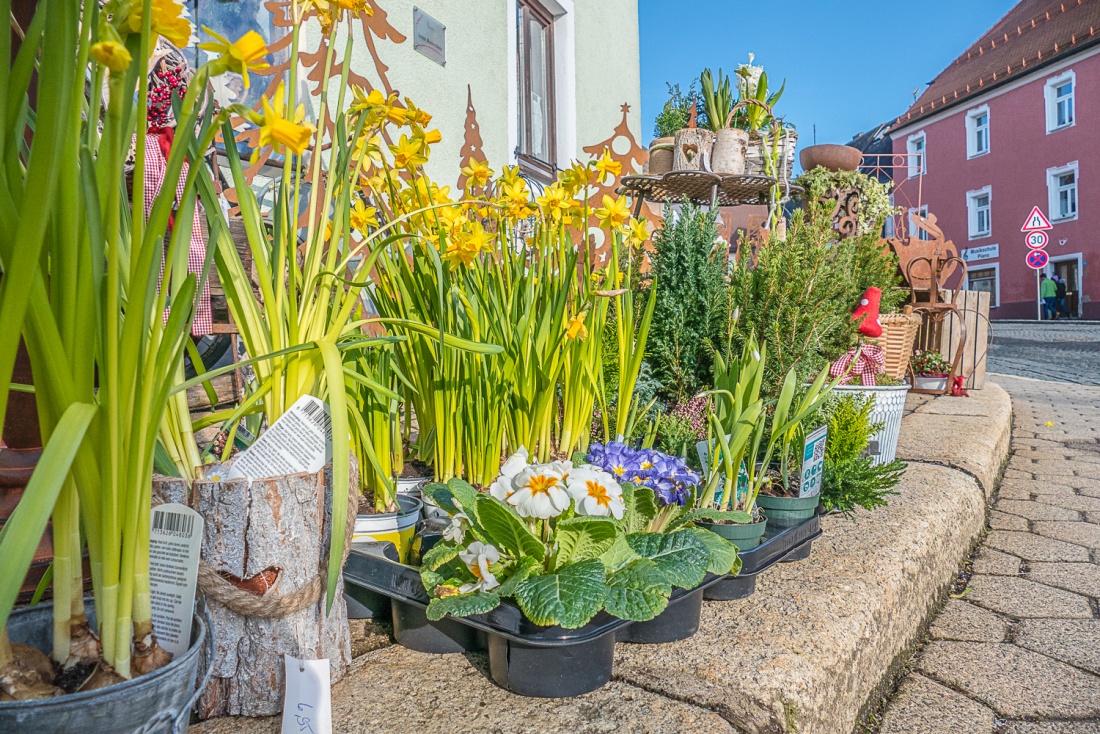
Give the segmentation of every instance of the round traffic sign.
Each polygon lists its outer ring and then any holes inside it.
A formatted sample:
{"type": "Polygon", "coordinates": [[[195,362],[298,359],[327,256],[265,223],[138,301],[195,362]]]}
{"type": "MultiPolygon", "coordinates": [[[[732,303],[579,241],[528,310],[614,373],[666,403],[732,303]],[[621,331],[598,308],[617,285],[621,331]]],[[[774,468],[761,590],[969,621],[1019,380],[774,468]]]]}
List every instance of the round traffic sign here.
{"type": "Polygon", "coordinates": [[[1046,232],[1040,230],[1038,231],[1033,231],[1027,234],[1026,241],[1029,248],[1036,249],[1044,248],[1048,242],[1048,237],[1046,232]]]}
{"type": "Polygon", "coordinates": [[[1036,270],[1042,269],[1047,265],[1049,258],[1048,254],[1043,250],[1037,249],[1027,253],[1026,261],[1029,267],[1036,270]]]}

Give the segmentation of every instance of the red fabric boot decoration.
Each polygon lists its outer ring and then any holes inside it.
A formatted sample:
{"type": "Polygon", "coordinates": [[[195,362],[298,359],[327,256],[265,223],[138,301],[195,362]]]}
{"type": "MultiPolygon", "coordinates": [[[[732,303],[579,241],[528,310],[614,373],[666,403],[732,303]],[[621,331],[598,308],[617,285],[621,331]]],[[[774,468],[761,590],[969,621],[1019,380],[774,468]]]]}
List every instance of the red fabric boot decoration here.
{"type": "Polygon", "coordinates": [[[859,328],[859,334],[869,338],[877,338],[881,336],[883,329],[879,320],[880,312],[881,290],[876,287],[869,287],[861,299],[858,307],[853,311],[852,319],[858,321],[862,319],[859,328]]]}

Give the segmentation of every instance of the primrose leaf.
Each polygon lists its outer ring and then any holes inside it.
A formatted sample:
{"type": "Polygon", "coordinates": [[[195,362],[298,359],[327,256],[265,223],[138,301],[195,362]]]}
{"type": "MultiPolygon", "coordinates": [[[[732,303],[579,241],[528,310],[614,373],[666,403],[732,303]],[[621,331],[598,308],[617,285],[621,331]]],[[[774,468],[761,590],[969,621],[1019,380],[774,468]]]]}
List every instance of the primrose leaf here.
{"type": "Polygon", "coordinates": [[[640,557],[631,547],[625,536],[619,535],[610,548],[601,555],[600,559],[608,570],[610,572],[614,572],[640,557]]]}
{"type": "Polygon", "coordinates": [[[633,550],[643,557],[653,560],[670,584],[686,589],[691,589],[701,583],[710,564],[710,554],[703,542],[690,530],[680,530],[669,534],[657,533],[637,533],[627,536],[627,540],[633,550]]]}
{"type": "Polygon", "coordinates": [[[514,511],[492,496],[479,494],[475,506],[478,518],[491,543],[508,554],[518,558],[529,556],[541,562],[544,557],[546,550],[541,540],[532,533],[523,521],[514,511]]]}
{"type": "Polygon", "coordinates": [[[708,572],[718,575],[724,575],[730,573],[736,575],[741,569],[741,560],[738,554],[739,550],[736,545],[709,530],[702,528],[691,528],[697,537],[707,548],[709,555],[708,572]]]}
{"type": "Polygon", "coordinates": [[[595,517],[579,517],[557,523],[555,535],[558,545],[553,567],[558,568],[577,562],[597,558],[611,547],[619,533],[618,524],[609,518],[595,517]]]}
{"type": "Polygon", "coordinates": [[[444,541],[436,544],[430,550],[423,554],[421,561],[421,565],[422,569],[430,571],[436,571],[447,562],[456,557],[462,549],[461,545],[448,541],[444,541]]]}
{"type": "Polygon", "coordinates": [[[450,595],[445,597],[432,599],[428,606],[426,614],[428,619],[432,621],[439,621],[445,616],[462,617],[489,612],[499,606],[501,599],[497,593],[477,591],[469,594],[450,595]]]}
{"type": "Polygon", "coordinates": [[[630,483],[622,483],[623,499],[625,505],[624,514],[622,521],[625,532],[629,533],[642,532],[657,513],[657,506],[655,494],[651,489],[634,485],[630,483]]]}
{"type": "Polygon", "coordinates": [[[666,608],[671,590],[671,586],[665,579],[664,575],[653,561],[645,558],[637,558],[614,573],[608,579],[605,606],[608,612],[620,618],[635,621],[646,621],[652,619],[666,608]]]}
{"type": "Polygon", "coordinates": [[[508,577],[494,590],[499,596],[504,597],[512,596],[517,586],[529,577],[536,575],[542,570],[539,561],[531,557],[525,557],[518,561],[508,577]]]}
{"type": "Polygon", "coordinates": [[[582,627],[603,607],[606,590],[604,565],[598,560],[592,559],[564,567],[559,572],[526,579],[516,589],[514,596],[520,608],[533,623],[544,626],[557,625],[570,629],[582,627]]]}

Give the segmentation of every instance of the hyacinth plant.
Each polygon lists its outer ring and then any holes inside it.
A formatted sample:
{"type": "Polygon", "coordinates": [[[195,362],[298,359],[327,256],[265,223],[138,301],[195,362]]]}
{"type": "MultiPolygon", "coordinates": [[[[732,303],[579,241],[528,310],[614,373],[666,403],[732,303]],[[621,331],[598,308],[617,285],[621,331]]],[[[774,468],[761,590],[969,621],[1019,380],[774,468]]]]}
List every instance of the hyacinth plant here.
{"type": "MultiPolygon", "coordinates": [[[[497,476],[505,447],[532,446],[532,453],[542,461],[588,447],[590,418],[601,393],[602,336],[611,303],[615,304],[616,328],[623,332],[625,374],[637,376],[641,350],[629,349],[636,333],[628,288],[622,288],[621,249],[634,247],[646,238],[645,223],[629,218],[625,200],[605,197],[604,206],[590,212],[587,202],[594,184],[622,170],[606,150],[599,159],[572,165],[536,198],[516,167],[505,167],[497,180],[487,164],[472,158],[465,169],[465,191],[456,194],[432,182],[422,169],[430,154],[430,139],[403,138],[388,148],[368,138],[362,192],[367,202],[397,235],[369,251],[377,271],[370,301],[406,341],[396,347],[398,365],[412,385],[407,391],[417,418],[416,454],[433,466],[436,480],[463,477],[476,486],[487,487],[497,476]],[[436,336],[404,327],[414,321],[465,339],[499,345],[500,355],[440,350],[436,336]],[[592,213],[600,219],[612,248],[608,266],[597,270],[589,248],[576,246],[592,213]]],[[[391,97],[388,109],[407,114],[391,97]]],[[[626,398],[628,408],[634,384],[629,382],[626,398]]]]}
{"type": "MultiPolygon", "coordinates": [[[[97,687],[155,670],[169,661],[153,634],[149,585],[150,496],[154,449],[171,386],[188,337],[198,279],[186,272],[189,238],[201,181],[201,165],[182,174],[185,158],[211,145],[222,115],[212,116],[202,103],[207,79],[230,63],[224,58],[199,68],[178,113],[179,131],[168,155],[164,184],[147,212],[143,203],[149,101],[145,83],[145,62],[158,35],[185,44],[191,28],[177,2],[40,3],[27,29],[18,28],[21,45],[0,81],[0,159],[0,208],[0,322],[22,327],[31,361],[45,449],[20,503],[0,533],[0,623],[5,623],[51,511],[54,525],[53,607],[54,613],[53,659],[62,669],[97,664],[88,686],[97,687]],[[84,614],[81,551],[85,541],[90,561],[99,637],[92,634],[84,614]],[[125,158],[132,143],[135,151],[132,196],[126,197],[125,158]],[[51,71],[37,75],[37,102],[32,106],[28,91],[35,67],[51,71]],[[183,193],[177,197],[177,183],[183,178],[183,193]]],[[[50,696],[59,692],[49,681],[30,677],[4,636],[0,641],[0,687],[11,698],[50,696]]],[[[4,410],[19,327],[0,330],[0,417],[4,410]]],[[[10,17],[10,2],[2,1],[0,12],[10,17]]],[[[5,45],[16,34],[1,34],[5,45]]]]}
{"type": "Polygon", "coordinates": [[[693,526],[700,513],[675,502],[661,505],[653,488],[632,482],[620,483],[616,475],[593,464],[574,465],[571,460],[529,465],[527,451],[521,450],[506,461],[486,494],[457,479],[425,487],[425,494],[452,516],[443,540],[422,559],[421,577],[432,598],[427,613],[431,620],[489,612],[509,597],[534,624],[580,628],[602,609],[622,619],[645,622],[665,609],[673,587],[695,588],[709,572],[723,574],[740,570],[737,548],[715,534],[693,526]]]}

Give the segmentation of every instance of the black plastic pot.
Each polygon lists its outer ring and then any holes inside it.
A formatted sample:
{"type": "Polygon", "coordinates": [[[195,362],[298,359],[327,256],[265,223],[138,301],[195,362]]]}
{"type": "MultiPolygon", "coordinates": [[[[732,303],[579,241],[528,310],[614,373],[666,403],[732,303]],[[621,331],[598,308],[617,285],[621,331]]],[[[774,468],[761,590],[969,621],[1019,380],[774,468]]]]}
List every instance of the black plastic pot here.
{"type": "Polygon", "coordinates": [[[611,678],[616,637],[614,633],[604,634],[589,641],[571,644],[565,643],[553,647],[529,645],[510,637],[489,633],[488,638],[490,674],[498,685],[516,694],[531,697],[557,698],[578,696],[598,689],[607,683],[611,678]]]}
{"type": "Polygon", "coordinates": [[[643,622],[635,622],[621,629],[617,635],[618,641],[633,643],[654,644],[671,642],[686,639],[692,636],[698,631],[705,588],[701,586],[691,590],[675,589],[665,610],[651,620],[643,622]]]}
{"type": "MultiPolygon", "coordinates": [[[[207,618],[196,613],[193,620],[190,646],[187,652],[160,669],[132,680],[99,689],[53,698],[14,702],[0,702],[0,732],[86,732],[98,734],[181,734],[187,731],[192,707],[209,679],[211,667],[208,661],[206,672],[199,676],[200,652],[206,647],[206,661],[213,660],[214,642],[207,618]]],[[[29,645],[48,653],[52,650],[52,604],[43,605],[17,610],[11,614],[7,628],[11,641],[29,645]]],[[[85,612],[94,629],[94,602],[85,600],[85,612]]]]}
{"type": "Polygon", "coordinates": [[[708,600],[731,600],[744,598],[752,594],[755,588],[755,577],[778,562],[808,557],[812,541],[821,535],[820,522],[820,513],[816,513],[799,523],[791,526],[772,526],[771,519],[758,546],[738,553],[743,565],[737,577],[727,575],[716,580],[711,577],[704,581],[704,598],[708,600]]]}
{"type": "Polygon", "coordinates": [[[463,624],[452,618],[446,618],[434,622],[427,619],[425,606],[395,600],[391,600],[392,618],[395,638],[398,644],[416,651],[433,654],[449,654],[483,650],[486,646],[484,638],[485,633],[463,624]]]}

